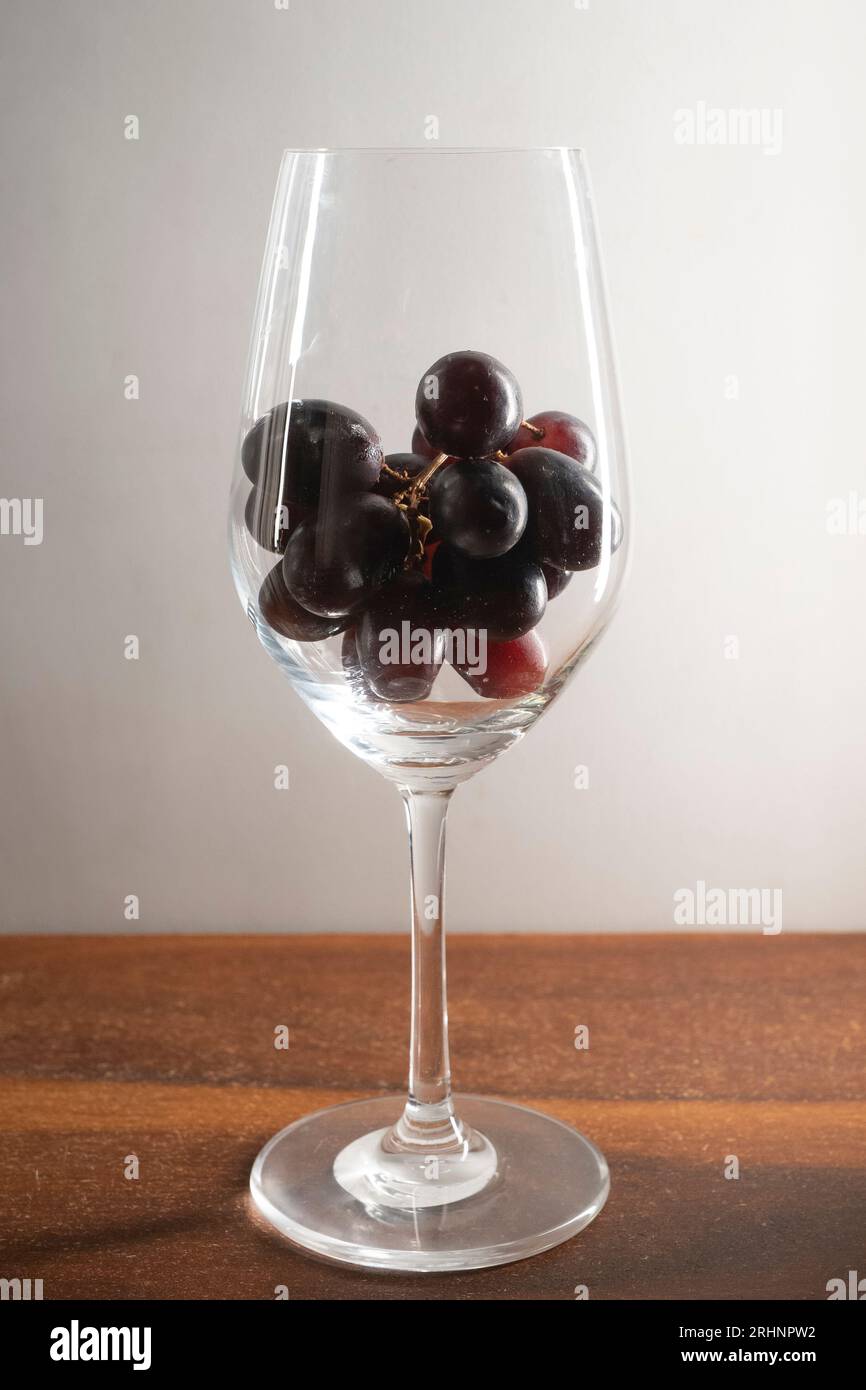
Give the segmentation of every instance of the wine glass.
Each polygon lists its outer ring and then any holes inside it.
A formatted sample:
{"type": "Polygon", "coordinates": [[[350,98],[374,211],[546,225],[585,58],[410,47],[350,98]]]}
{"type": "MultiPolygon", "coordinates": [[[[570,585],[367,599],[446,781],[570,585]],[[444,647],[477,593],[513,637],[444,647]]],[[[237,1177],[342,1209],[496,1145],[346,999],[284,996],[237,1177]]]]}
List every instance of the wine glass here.
{"type": "Polygon", "coordinates": [[[279,171],[256,306],[230,515],[230,557],[239,597],[265,648],[302,698],[336,737],[400,788],[409,825],[412,917],[411,1038],[407,1095],[351,1102],[305,1117],[268,1141],[250,1174],[253,1199],[266,1218],[298,1246],[348,1264],[399,1270],[468,1269],[520,1259],[569,1238],[595,1217],[609,1193],[608,1165],[589,1139],[538,1111],[493,1099],[452,1095],[448,1049],[443,916],[445,821],[452,790],[521,738],[553,701],[609,622],[623,581],[630,528],[624,441],[586,163],[576,149],[450,150],[287,150],[279,171]]]}

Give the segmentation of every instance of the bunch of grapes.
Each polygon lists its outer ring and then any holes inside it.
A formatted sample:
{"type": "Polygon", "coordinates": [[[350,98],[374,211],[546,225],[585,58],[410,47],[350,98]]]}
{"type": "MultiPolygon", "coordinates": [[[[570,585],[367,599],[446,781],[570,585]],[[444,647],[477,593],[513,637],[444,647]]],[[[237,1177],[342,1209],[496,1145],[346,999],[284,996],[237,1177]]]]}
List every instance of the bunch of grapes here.
{"type": "MultiPolygon", "coordinates": [[[[303,400],[280,404],[256,422],[241,446],[243,467],[253,486],[246,507],[246,525],[259,544],[282,557],[260,587],[259,612],[274,631],[295,642],[318,641],[343,632],[343,667],[350,682],[369,699],[402,702],[427,698],[446,654],[445,634],[485,634],[487,669],[449,657],[476,692],[492,698],[512,698],[535,691],[544,680],[548,660],[536,629],[548,603],[562,593],[573,573],[597,567],[604,549],[603,492],[595,476],[596,444],[589,427],[571,414],[547,410],[524,420],[521,390],[512,372],[488,354],[464,350],[441,357],[423,376],[416,392],[416,426],[411,453],[385,456],[376,430],[356,411],[325,400],[303,400]],[[411,650],[383,659],[383,632],[411,633],[411,650]]],[[[608,511],[611,550],[621,542],[623,525],[616,507],[608,511]]]]}

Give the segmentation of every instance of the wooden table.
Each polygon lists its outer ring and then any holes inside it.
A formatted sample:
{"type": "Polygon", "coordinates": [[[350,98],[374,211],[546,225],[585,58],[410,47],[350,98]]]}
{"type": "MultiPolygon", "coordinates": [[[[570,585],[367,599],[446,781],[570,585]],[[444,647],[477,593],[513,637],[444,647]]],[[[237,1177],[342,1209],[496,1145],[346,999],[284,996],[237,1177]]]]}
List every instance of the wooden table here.
{"type": "Polygon", "coordinates": [[[251,1215],[247,1193],[249,1166],[264,1139],[297,1116],[341,1100],[402,1088],[407,1037],[408,940],[391,936],[197,937],[41,937],[0,939],[0,1124],[0,1277],[42,1278],[45,1298],[272,1299],[279,1284],[295,1299],[571,1299],[581,1283],[593,1299],[692,1298],[825,1299],[827,1280],[866,1266],[866,935],[770,936],[719,933],[657,936],[457,936],[449,943],[452,1043],[458,1087],[520,1099],[583,1129],[607,1153],[613,1192],[602,1215],[573,1241],[524,1263],[449,1276],[366,1274],[316,1261],[296,1252],[251,1215]],[[590,1050],[575,1050],[575,1026],[589,1026],[590,1050]],[[280,1024],[290,1029],[289,1051],[273,1046],[280,1024]],[[138,1159],[138,1179],[123,1176],[131,1154],[138,1159]],[[725,1178],[730,1154],[739,1161],[739,1178],[725,1178]]]}

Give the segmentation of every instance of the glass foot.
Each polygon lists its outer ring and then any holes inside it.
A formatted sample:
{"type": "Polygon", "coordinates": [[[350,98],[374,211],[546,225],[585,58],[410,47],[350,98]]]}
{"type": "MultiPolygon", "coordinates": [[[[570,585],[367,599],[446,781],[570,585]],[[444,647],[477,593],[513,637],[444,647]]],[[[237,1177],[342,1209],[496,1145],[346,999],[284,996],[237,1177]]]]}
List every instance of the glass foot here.
{"type": "Polygon", "coordinates": [[[417,1139],[400,1125],[372,1131],[351,1142],[335,1158],[333,1168],[335,1178],[342,1188],[365,1205],[381,1206],[409,1212],[434,1207],[441,1207],[477,1194],[495,1178],[498,1166],[496,1152],[488,1139],[451,1114],[447,1122],[437,1127],[438,1142],[417,1139]]]}
{"type": "Polygon", "coordinates": [[[437,1271],[479,1268],[519,1260],[565,1241],[588,1224],[600,1212],[610,1190],[606,1160],[590,1141],[561,1122],[522,1106],[473,1096],[457,1096],[454,1106],[462,1121],[476,1133],[464,1155],[389,1153],[382,1142],[403,1111],[404,1096],[351,1102],[302,1118],[273,1137],[260,1152],[251,1171],[251,1194],[263,1217],[297,1245],[331,1259],[358,1266],[405,1271],[437,1271]]]}

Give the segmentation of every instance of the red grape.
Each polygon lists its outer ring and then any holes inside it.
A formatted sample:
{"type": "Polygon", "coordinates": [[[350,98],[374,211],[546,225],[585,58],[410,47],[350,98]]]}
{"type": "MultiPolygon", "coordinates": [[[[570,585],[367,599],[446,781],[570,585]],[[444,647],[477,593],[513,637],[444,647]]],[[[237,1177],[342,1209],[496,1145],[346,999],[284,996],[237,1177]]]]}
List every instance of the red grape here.
{"type": "Polygon", "coordinates": [[[522,399],[519,386],[513,374],[501,363],[486,353],[463,351],[445,355],[432,365],[420,380],[416,395],[416,413],[419,426],[428,443],[439,451],[465,458],[492,454],[502,449],[514,437],[522,418],[522,399]]]}
{"type": "Polygon", "coordinates": [[[430,541],[425,545],[422,564],[422,573],[426,579],[432,580],[432,570],[434,558],[441,542],[437,541],[430,541]]]}
{"type": "Polygon", "coordinates": [[[486,652],[486,670],[482,673],[471,667],[456,665],[458,671],[477,693],[488,698],[515,698],[533,693],[542,685],[547,670],[547,657],[541,637],[533,630],[514,640],[503,642],[488,641],[486,652]]]}
{"type": "Polygon", "coordinates": [[[512,453],[528,447],[542,447],[559,452],[574,459],[592,472],[598,457],[595,439],[589,427],[575,416],[559,411],[544,411],[532,416],[523,423],[508,447],[507,452],[512,453]],[[526,424],[534,427],[531,431],[526,424]]]}

